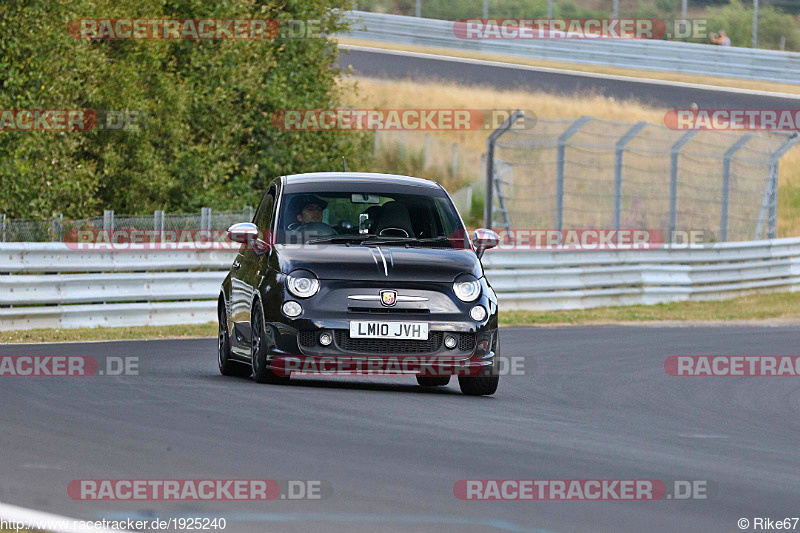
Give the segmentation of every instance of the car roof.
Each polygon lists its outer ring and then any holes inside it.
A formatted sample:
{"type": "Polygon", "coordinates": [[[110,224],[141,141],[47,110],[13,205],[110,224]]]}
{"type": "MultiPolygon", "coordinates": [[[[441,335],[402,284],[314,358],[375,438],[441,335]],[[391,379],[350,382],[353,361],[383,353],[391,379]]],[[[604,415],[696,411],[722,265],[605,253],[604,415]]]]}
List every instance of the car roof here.
{"type": "Polygon", "coordinates": [[[300,192],[345,190],[349,187],[360,187],[375,188],[377,192],[413,187],[430,190],[430,192],[441,191],[441,187],[437,182],[420,178],[398,175],[378,173],[356,172],[316,172],[285,176],[285,188],[287,192],[300,192]]]}

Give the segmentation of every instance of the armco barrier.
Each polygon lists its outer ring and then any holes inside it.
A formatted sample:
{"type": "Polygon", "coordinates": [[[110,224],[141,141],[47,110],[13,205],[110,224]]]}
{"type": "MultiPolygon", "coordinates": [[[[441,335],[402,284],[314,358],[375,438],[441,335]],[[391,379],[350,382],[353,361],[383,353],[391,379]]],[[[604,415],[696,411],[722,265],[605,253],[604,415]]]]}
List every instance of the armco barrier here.
{"type": "MultiPolygon", "coordinates": [[[[236,253],[232,251],[115,251],[95,252],[72,250],[60,243],[12,243],[0,245],[0,330],[184,324],[214,322],[220,284],[236,253]]],[[[792,291],[800,289],[800,238],[724,243],[697,249],[671,248],[643,251],[546,251],[490,250],[482,260],[487,275],[501,302],[501,311],[518,309],[547,310],[728,298],[754,291],[792,291]]]]}
{"type": "Polygon", "coordinates": [[[350,30],[341,35],[364,40],[472,51],[568,62],[739,78],[786,83],[800,83],[800,53],[658,40],[632,39],[614,40],[592,39],[468,40],[457,37],[453,29],[454,22],[448,21],[356,11],[350,11],[344,15],[351,25],[350,30]]]}

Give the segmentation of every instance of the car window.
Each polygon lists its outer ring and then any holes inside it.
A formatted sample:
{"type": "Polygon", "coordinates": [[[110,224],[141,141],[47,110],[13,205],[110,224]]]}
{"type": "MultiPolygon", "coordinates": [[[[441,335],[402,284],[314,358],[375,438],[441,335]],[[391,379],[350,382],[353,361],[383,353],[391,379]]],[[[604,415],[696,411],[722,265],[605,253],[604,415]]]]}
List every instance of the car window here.
{"type": "Polygon", "coordinates": [[[264,197],[258,208],[254,217],[253,222],[260,230],[268,230],[272,219],[272,214],[274,203],[274,189],[271,189],[264,197]]]}
{"type": "MultiPolygon", "coordinates": [[[[432,240],[452,237],[462,226],[458,215],[449,199],[445,196],[392,193],[373,193],[361,191],[343,192],[298,193],[286,194],[282,202],[277,239],[278,243],[300,243],[324,237],[341,236],[379,237],[387,239],[403,239],[432,240]],[[312,212],[302,212],[309,205],[312,212]],[[321,214],[316,209],[321,207],[321,214]]],[[[346,244],[346,239],[339,239],[334,244],[346,244]]]]}

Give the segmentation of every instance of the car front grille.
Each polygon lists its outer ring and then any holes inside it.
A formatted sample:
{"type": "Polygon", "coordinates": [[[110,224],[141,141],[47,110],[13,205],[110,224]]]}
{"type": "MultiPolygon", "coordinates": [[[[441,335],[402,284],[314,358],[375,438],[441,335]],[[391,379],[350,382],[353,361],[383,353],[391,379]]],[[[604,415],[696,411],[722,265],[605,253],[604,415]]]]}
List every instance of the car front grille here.
{"type": "Polygon", "coordinates": [[[318,331],[314,330],[301,330],[298,335],[299,339],[299,344],[304,347],[312,347],[316,346],[317,342],[317,335],[318,331]]]}
{"type": "Polygon", "coordinates": [[[475,350],[476,337],[474,333],[462,333],[458,335],[459,339],[458,346],[459,351],[467,352],[471,352],[475,350]]]}
{"type": "Polygon", "coordinates": [[[364,354],[421,354],[434,353],[439,350],[442,344],[443,332],[430,332],[428,340],[375,339],[365,338],[351,338],[348,330],[335,330],[335,341],[340,350],[353,353],[364,354]]]}

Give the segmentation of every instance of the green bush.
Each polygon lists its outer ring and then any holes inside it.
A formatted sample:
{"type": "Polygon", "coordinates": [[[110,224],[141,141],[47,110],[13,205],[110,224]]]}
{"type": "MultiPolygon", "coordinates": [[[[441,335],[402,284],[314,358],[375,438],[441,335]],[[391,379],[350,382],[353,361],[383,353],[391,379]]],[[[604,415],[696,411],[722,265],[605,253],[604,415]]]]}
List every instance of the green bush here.
{"type": "Polygon", "coordinates": [[[336,108],[339,104],[335,44],[327,39],[188,41],[139,40],[90,42],[73,39],[67,32],[67,21],[85,17],[106,18],[227,18],[321,19],[323,32],[334,33],[343,27],[335,8],[349,9],[348,0],[273,0],[264,4],[245,0],[210,2],[202,0],[72,0],[68,2],[31,0],[5,3],[0,8],[0,109],[71,109],[132,110],[142,114],[139,130],[62,132],[0,131],[0,211],[11,217],[48,216],[55,210],[72,219],[99,214],[104,207],[125,213],[168,211],[196,211],[202,206],[223,209],[256,204],[268,180],[285,173],[340,169],[343,154],[354,168],[363,167],[370,140],[369,134],[322,132],[290,132],[278,130],[269,122],[273,112],[283,109],[336,108]]]}

